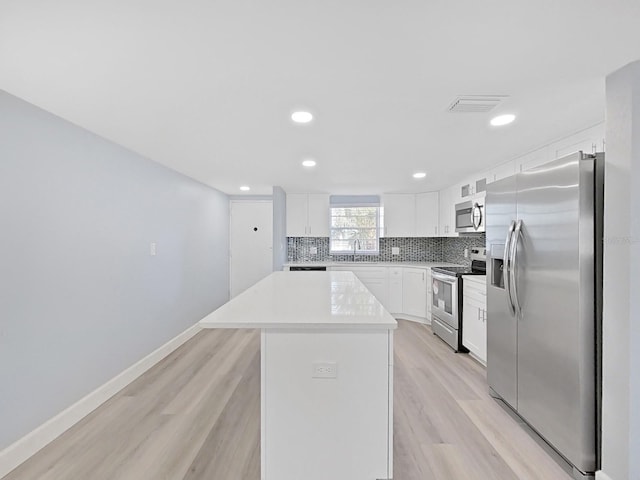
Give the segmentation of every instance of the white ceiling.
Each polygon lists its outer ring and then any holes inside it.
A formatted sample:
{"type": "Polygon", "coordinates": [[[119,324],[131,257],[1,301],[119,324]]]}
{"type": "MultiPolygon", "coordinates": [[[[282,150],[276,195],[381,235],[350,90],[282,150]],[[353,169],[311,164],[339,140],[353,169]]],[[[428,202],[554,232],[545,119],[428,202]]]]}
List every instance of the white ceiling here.
{"type": "Polygon", "coordinates": [[[0,0],[0,88],[178,171],[233,195],[242,183],[252,186],[251,194],[267,194],[275,184],[289,191],[324,191],[332,193],[368,193],[429,191],[445,187],[465,175],[510,159],[543,144],[599,122],[604,119],[604,79],[607,74],[640,57],[640,1],[636,0],[385,0],[58,0],[0,0]],[[446,110],[457,94],[498,94],[510,97],[490,114],[452,114],[446,110]],[[307,108],[316,115],[311,125],[293,125],[288,117],[295,108],[307,108]],[[518,114],[515,124],[500,128],[488,126],[489,117],[504,111],[518,114]],[[319,163],[312,172],[299,165],[309,155],[319,163]],[[428,171],[426,180],[413,180],[412,172],[428,171]]]}

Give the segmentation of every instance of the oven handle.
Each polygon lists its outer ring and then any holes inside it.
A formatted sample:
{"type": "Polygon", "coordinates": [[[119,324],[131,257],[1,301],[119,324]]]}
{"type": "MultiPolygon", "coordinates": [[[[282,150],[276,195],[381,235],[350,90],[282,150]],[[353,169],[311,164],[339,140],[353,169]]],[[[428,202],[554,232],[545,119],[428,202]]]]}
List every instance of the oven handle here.
{"type": "Polygon", "coordinates": [[[457,277],[453,277],[445,275],[432,272],[432,278],[436,279],[448,284],[453,285],[457,282],[457,277]]]}

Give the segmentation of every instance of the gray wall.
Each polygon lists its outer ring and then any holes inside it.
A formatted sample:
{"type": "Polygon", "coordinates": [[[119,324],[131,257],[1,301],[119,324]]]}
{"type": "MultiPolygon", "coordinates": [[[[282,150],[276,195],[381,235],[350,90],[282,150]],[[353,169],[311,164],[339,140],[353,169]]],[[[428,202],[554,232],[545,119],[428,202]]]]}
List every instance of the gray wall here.
{"type": "Polygon", "coordinates": [[[640,375],[637,370],[640,365],[640,306],[638,292],[640,285],[640,221],[637,214],[637,206],[640,201],[640,61],[631,64],[609,75],[606,80],[606,118],[605,197],[603,311],[603,360],[602,469],[606,476],[597,477],[604,479],[637,479],[640,471],[640,375]]]}
{"type": "Polygon", "coordinates": [[[282,270],[284,264],[287,260],[286,214],[286,192],[280,187],[274,186],[273,191],[273,270],[278,271],[282,270]]]}
{"type": "Polygon", "coordinates": [[[0,450],[9,445],[189,327],[228,299],[228,200],[225,195],[107,141],[12,96],[0,91],[0,450]],[[150,256],[150,242],[157,242],[157,257],[150,256]]]}

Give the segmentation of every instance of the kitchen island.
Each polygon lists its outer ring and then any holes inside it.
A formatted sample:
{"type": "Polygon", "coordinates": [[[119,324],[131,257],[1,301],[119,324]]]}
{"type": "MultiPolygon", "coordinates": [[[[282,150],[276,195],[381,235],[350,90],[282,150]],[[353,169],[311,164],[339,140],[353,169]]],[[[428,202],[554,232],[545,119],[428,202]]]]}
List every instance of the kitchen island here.
{"type": "Polygon", "coordinates": [[[393,331],[398,324],[352,272],[275,272],[210,314],[199,323],[204,328],[261,328],[261,480],[371,480],[392,478],[393,436],[393,331]]]}

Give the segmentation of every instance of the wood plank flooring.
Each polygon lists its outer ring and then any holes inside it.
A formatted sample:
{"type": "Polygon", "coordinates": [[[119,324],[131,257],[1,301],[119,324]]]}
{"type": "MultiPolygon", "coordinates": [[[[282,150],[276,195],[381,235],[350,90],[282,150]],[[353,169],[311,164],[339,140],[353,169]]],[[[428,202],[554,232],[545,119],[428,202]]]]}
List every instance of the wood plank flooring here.
{"type": "MultiPolygon", "coordinates": [[[[259,332],[254,330],[204,330],[53,442],[1,480],[160,480],[260,480],[260,377],[259,332]]],[[[412,322],[400,321],[395,335],[394,436],[394,480],[526,479],[567,480],[572,479],[537,442],[533,440],[510,414],[488,395],[484,368],[467,355],[455,354],[426,327],[412,322]]]]}

